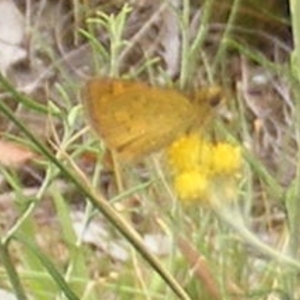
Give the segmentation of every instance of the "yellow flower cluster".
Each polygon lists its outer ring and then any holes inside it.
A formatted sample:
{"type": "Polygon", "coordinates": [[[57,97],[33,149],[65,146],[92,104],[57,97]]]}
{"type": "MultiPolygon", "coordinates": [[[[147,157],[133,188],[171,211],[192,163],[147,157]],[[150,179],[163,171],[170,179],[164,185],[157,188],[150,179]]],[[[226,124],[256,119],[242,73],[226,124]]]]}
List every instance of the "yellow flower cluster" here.
{"type": "Polygon", "coordinates": [[[168,148],[166,153],[167,161],[173,176],[173,180],[174,188],[179,198],[185,201],[191,202],[199,200],[205,200],[209,202],[214,189],[223,186],[228,190],[228,186],[226,183],[232,182],[232,178],[237,174],[241,167],[242,163],[241,149],[228,143],[219,143],[215,144],[210,142],[195,134],[191,134],[183,137],[177,140],[168,148]]]}

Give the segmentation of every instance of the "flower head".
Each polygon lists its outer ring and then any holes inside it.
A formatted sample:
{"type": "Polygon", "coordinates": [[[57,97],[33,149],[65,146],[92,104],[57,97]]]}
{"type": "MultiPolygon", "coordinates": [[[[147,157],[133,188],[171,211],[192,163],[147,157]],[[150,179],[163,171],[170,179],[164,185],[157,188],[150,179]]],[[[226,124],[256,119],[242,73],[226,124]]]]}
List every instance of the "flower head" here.
{"type": "Polygon", "coordinates": [[[173,173],[180,173],[186,171],[194,170],[204,165],[204,162],[209,160],[211,149],[211,145],[199,136],[195,134],[184,136],[177,140],[168,148],[167,153],[167,157],[168,163],[173,173]]]}
{"type": "Polygon", "coordinates": [[[174,177],[174,188],[180,199],[184,201],[191,202],[196,201],[194,200],[205,198],[208,188],[209,183],[207,177],[199,172],[200,171],[193,170],[192,171],[184,172],[179,174],[174,177]]]}
{"type": "Polygon", "coordinates": [[[239,147],[231,145],[227,143],[217,143],[212,149],[212,157],[211,161],[212,165],[212,169],[216,175],[229,175],[234,173],[241,168],[241,150],[239,147]]]}
{"type": "Polygon", "coordinates": [[[234,190],[235,182],[235,175],[241,167],[242,163],[241,150],[240,148],[224,142],[215,144],[207,141],[202,137],[195,134],[191,134],[180,138],[171,145],[167,150],[167,161],[172,172],[174,189],[180,199],[189,203],[197,200],[206,201],[209,203],[215,202],[215,194],[227,196],[234,194],[227,192],[234,190]]]}

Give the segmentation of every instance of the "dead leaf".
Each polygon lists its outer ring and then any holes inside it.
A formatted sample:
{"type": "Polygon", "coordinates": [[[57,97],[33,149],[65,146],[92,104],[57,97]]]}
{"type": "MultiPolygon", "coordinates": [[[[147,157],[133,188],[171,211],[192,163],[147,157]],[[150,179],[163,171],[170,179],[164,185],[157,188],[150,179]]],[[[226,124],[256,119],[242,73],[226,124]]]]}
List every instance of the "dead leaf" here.
{"type": "Polygon", "coordinates": [[[0,164],[7,167],[20,167],[35,157],[36,157],[36,154],[29,149],[19,145],[15,143],[4,141],[0,141],[0,164]]]}

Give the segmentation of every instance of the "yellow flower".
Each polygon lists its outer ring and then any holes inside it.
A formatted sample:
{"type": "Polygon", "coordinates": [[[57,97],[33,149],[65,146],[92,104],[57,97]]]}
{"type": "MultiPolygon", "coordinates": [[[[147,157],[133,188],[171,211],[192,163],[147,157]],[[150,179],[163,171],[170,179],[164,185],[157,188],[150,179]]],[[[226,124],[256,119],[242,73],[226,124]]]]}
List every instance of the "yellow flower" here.
{"type": "Polygon", "coordinates": [[[174,187],[177,194],[180,199],[184,201],[190,201],[192,202],[196,200],[203,199],[207,194],[209,183],[206,176],[203,174],[197,171],[188,171],[190,172],[185,172],[175,176],[174,181],[174,187]]]}
{"type": "Polygon", "coordinates": [[[233,174],[238,171],[241,167],[242,162],[241,149],[238,147],[231,145],[227,143],[220,143],[213,147],[211,165],[212,163],[211,168],[212,172],[216,175],[228,175],[233,174]]]}
{"type": "Polygon", "coordinates": [[[196,134],[191,134],[180,138],[176,141],[168,148],[166,158],[172,172],[174,189],[180,200],[191,203],[198,201],[205,202],[212,206],[221,205],[228,202],[228,199],[236,198],[236,177],[233,177],[241,167],[242,161],[241,152],[241,148],[225,143],[212,144],[196,134]]]}
{"type": "Polygon", "coordinates": [[[200,169],[203,168],[203,163],[209,159],[211,150],[211,145],[207,142],[195,134],[191,134],[183,137],[177,140],[168,148],[167,153],[167,160],[169,165],[174,173],[179,173],[187,171],[200,169]]]}

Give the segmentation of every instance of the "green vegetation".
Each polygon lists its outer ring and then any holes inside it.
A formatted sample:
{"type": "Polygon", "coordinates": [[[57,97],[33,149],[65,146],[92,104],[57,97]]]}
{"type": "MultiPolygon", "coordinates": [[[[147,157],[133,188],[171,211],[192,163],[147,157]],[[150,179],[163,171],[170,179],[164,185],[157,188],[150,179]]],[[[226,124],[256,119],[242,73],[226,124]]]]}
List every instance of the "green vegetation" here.
{"type": "Polygon", "coordinates": [[[299,21],[300,5],[297,0],[260,2],[252,0],[204,1],[129,1],[107,1],[93,6],[92,1],[72,1],[66,5],[59,5],[58,1],[39,1],[31,7],[19,7],[20,13],[28,18],[28,58],[16,65],[11,65],[0,73],[2,141],[0,210],[0,276],[1,290],[11,291],[17,299],[78,299],[85,300],[108,299],[196,299],[299,299],[300,204],[298,143],[300,138],[299,104],[300,86],[300,26],[299,21]],[[221,140],[241,148],[244,164],[234,181],[234,193],[221,183],[214,185],[213,201],[194,202],[189,205],[180,201],[173,190],[170,172],[161,153],[153,154],[140,163],[129,165],[110,161],[104,152],[105,143],[89,130],[81,100],[85,81],[93,76],[143,80],[154,86],[167,86],[189,93],[209,84],[221,86],[227,99],[222,116],[215,118],[209,133],[212,144],[221,140]]]}

